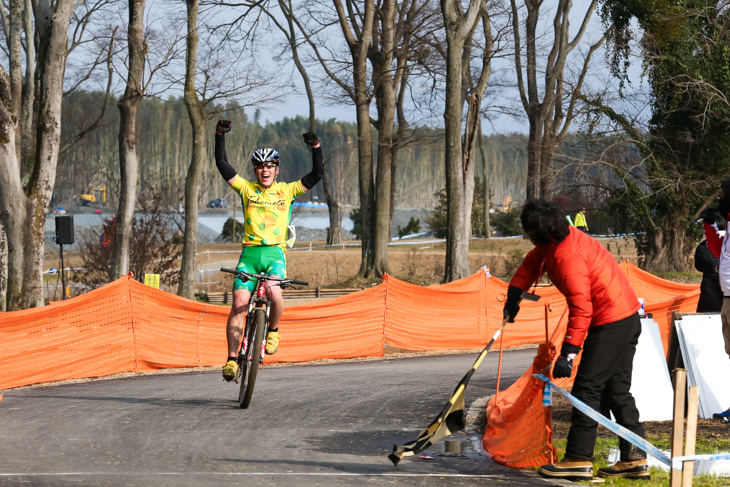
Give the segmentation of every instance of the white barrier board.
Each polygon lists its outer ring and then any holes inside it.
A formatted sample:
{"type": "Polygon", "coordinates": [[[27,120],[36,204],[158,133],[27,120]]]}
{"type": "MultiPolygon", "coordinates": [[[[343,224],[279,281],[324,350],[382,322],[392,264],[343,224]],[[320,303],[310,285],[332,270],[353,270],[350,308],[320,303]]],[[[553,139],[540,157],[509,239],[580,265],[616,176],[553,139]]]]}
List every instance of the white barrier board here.
{"type": "Polygon", "coordinates": [[[652,318],[643,318],[641,322],[642,329],[634,358],[631,391],[640,414],[640,421],[665,421],[672,420],[673,412],[673,390],[658,325],[652,318]]]}
{"type": "Polygon", "coordinates": [[[728,387],[728,377],[730,377],[730,359],[725,352],[721,326],[721,319],[719,314],[682,314],[682,319],[674,322],[678,333],[680,348],[687,372],[688,386],[695,385],[699,386],[699,416],[704,419],[710,419],[714,413],[722,412],[730,407],[730,387],[728,387]]]}

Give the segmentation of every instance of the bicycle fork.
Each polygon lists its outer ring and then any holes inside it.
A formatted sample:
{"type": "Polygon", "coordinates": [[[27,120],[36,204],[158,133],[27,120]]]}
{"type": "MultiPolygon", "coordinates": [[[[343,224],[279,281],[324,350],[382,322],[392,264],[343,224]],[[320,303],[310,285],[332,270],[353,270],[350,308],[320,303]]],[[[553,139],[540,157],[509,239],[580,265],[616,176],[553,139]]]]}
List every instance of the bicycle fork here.
{"type": "MultiPolygon", "coordinates": [[[[249,343],[248,336],[250,331],[249,327],[252,326],[247,318],[246,326],[244,331],[240,354],[245,360],[250,361],[251,359],[248,354],[249,343]]],[[[266,340],[266,334],[268,330],[264,330],[264,339],[262,340],[260,356],[260,364],[263,363],[267,341],[266,340]]],[[[269,310],[268,306],[265,310],[266,314],[266,318],[265,325],[268,325],[269,317],[269,310]]],[[[251,314],[253,307],[249,311],[249,317],[251,314]]]]}
{"type": "MultiPolygon", "coordinates": [[[[242,345],[241,350],[241,355],[242,355],[247,358],[245,359],[250,361],[251,360],[248,356],[248,348],[249,344],[248,337],[244,336],[242,345]]],[[[260,363],[264,362],[263,361],[263,356],[265,353],[266,342],[265,338],[262,342],[261,351],[261,356],[260,363]]]]}

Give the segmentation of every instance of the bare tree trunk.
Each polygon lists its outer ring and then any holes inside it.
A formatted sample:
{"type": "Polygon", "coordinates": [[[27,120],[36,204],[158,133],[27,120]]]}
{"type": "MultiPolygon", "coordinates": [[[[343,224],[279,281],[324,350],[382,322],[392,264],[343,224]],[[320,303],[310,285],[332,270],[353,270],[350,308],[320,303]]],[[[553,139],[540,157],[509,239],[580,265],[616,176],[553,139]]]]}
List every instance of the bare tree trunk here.
{"type": "Polygon", "coordinates": [[[373,262],[366,274],[381,277],[389,271],[387,250],[392,231],[391,224],[392,161],[396,110],[396,97],[397,93],[392,65],[395,45],[395,32],[396,0],[386,0],[379,11],[380,25],[380,50],[371,56],[373,67],[373,80],[376,87],[376,99],[378,139],[377,176],[373,225],[373,262]]]}
{"type": "Polygon", "coordinates": [[[396,181],[398,164],[397,161],[398,152],[399,148],[397,139],[399,139],[396,135],[391,148],[391,156],[390,154],[391,166],[390,177],[391,183],[389,201],[390,202],[389,209],[388,227],[389,229],[389,243],[392,236],[393,223],[396,197],[397,179],[396,181]]]}
{"type": "Polygon", "coordinates": [[[540,171],[541,167],[540,158],[542,144],[540,139],[540,135],[542,131],[537,122],[530,119],[530,127],[528,135],[527,156],[527,182],[526,195],[527,199],[541,198],[541,189],[540,182],[541,176],[540,171]]]}
{"type": "Polygon", "coordinates": [[[7,310],[22,309],[22,302],[24,246],[26,210],[27,202],[21,182],[20,165],[16,155],[15,138],[15,124],[11,110],[10,98],[10,79],[5,71],[0,66],[0,161],[4,161],[4,167],[0,174],[0,217],[5,235],[7,248],[7,256],[6,265],[8,274],[5,289],[5,301],[2,307],[7,310]]]}
{"type": "MultiPolygon", "coordinates": [[[[26,42],[25,50],[26,54],[25,58],[26,64],[25,77],[22,95],[22,104],[20,130],[22,137],[20,156],[21,160],[32,160],[35,146],[35,140],[33,127],[34,119],[34,111],[33,102],[35,98],[35,79],[36,63],[35,46],[34,42],[26,42]]],[[[33,39],[34,35],[31,0],[25,0],[23,16],[23,28],[26,35],[26,39],[33,39]]]]}
{"type": "Polygon", "coordinates": [[[387,250],[391,235],[390,212],[391,206],[390,202],[391,196],[391,161],[392,153],[389,146],[392,142],[392,121],[388,122],[387,118],[383,121],[386,126],[379,134],[379,144],[377,168],[377,177],[374,220],[373,225],[373,260],[372,265],[366,274],[368,276],[373,274],[380,277],[389,272],[387,250]]]}
{"type": "Polygon", "coordinates": [[[205,114],[204,103],[198,99],[195,86],[196,80],[198,40],[198,28],[197,24],[199,4],[198,0],[187,0],[188,24],[185,91],[184,95],[192,130],[192,150],[191,161],[186,178],[185,191],[185,224],[182,261],[178,291],[179,295],[190,299],[194,298],[194,287],[196,267],[195,260],[198,232],[198,204],[202,172],[206,155],[206,139],[204,135],[205,114]]]}
{"type": "Polygon", "coordinates": [[[342,217],[342,211],[338,195],[331,189],[330,177],[325,169],[325,176],[322,180],[325,197],[328,204],[328,211],[330,224],[327,230],[327,245],[339,245],[342,241],[342,229],[341,225],[342,217]]]}
{"type": "Polygon", "coordinates": [[[483,212],[485,239],[491,239],[490,209],[491,203],[490,198],[489,171],[488,163],[485,152],[482,129],[480,119],[478,130],[478,141],[479,149],[482,161],[482,173],[483,185],[482,189],[484,197],[484,203],[483,212]]]}
{"type": "Polygon", "coordinates": [[[646,247],[643,253],[643,261],[640,266],[649,272],[655,273],[673,271],[685,272],[692,270],[691,260],[686,257],[692,254],[695,244],[692,240],[687,238],[687,221],[692,218],[687,203],[687,198],[684,190],[681,186],[676,189],[676,198],[673,210],[669,216],[664,218],[661,225],[652,226],[652,232],[647,232],[646,247]]]}
{"type": "Polygon", "coordinates": [[[553,134],[549,133],[545,133],[543,137],[540,161],[540,194],[542,199],[551,199],[553,195],[555,187],[555,172],[554,163],[556,147],[553,141],[554,141],[553,134]]]}
{"type": "Polygon", "coordinates": [[[118,103],[120,114],[119,147],[121,186],[115,231],[112,273],[113,278],[130,273],[130,246],[137,192],[139,165],[137,155],[137,116],[140,103],[143,96],[142,87],[144,67],[147,48],[144,38],[144,18],[145,0],[129,0],[128,48],[129,52],[129,71],[124,95],[118,103]]]}
{"type": "MultiPolygon", "coordinates": [[[[22,88],[23,82],[21,44],[21,34],[22,20],[23,0],[10,0],[9,5],[9,34],[8,38],[9,58],[10,90],[10,110],[17,123],[20,119],[22,110],[22,88]]],[[[19,153],[21,138],[21,131],[16,129],[16,153],[19,153]]]]}
{"type": "Polygon", "coordinates": [[[7,297],[8,269],[8,248],[7,239],[2,222],[2,218],[0,218],[0,312],[3,312],[7,310],[7,305],[6,301],[7,297]]]}
{"type": "Polygon", "coordinates": [[[480,113],[480,98],[486,87],[489,76],[490,49],[485,49],[482,72],[470,100],[467,118],[466,134],[462,145],[461,128],[461,118],[464,102],[464,80],[469,72],[469,66],[464,64],[466,44],[473,34],[478,21],[481,17],[487,39],[492,39],[489,30],[489,23],[484,0],[473,0],[469,3],[467,12],[463,12],[460,4],[452,0],[441,0],[441,10],[446,31],[447,46],[446,67],[446,99],[444,115],[445,125],[445,147],[447,210],[447,236],[444,281],[448,282],[468,276],[470,272],[468,256],[469,241],[471,234],[471,215],[474,187],[474,169],[473,156],[480,113]]]}
{"type": "Polygon", "coordinates": [[[358,144],[358,166],[360,201],[362,221],[362,238],[361,265],[358,274],[364,276],[371,264],[373,256],[372,222],[374,210],[374,188],[372,158],[372,150],[369,109],[369,100],[365,102],[366,96],[364,92],[356,104],[357,116],[358,144]]]}
{"type": "Polygon", "coordinates": [[[468,260],[468,240],[465,229],[467,225],[466,196],[464,190],[461,131],[461,109],[463,105],[463,100],[461,90],[461,50],[457,44],[453,49],[450,43],[449,48],[449,59],[447,65],[447,84],[449,88],[446,94],[446,106],[444,115],[446,148],[445,154],[446,174],[447,212],[447,242],[446,261],[444,281],[449,282],[466,276],[470,273],[467,266],[468,260]],[[459,48],[458,54],[450,52],[459,48]]]}
{"type": "Polygon", "coordinates": [[[37,150],[25,195],[26,219],[20,224],[23,228],[13,228],[5,222],[9,241],[11,240],[9,233],[22,232],[24,236],[23,240],[23,284],[21,306],[25,308],[43,305],[42,268],[45,237],[45,220],[55,181],[60,145],[61,119],[61,106],[68,38],[67,34],[73,2],[69,0],[61,0],[54,4],[47,1],[38,2],[35,7],[39,41],[38,64],[41,68],[36,102],[37,112],[37,150]]]}

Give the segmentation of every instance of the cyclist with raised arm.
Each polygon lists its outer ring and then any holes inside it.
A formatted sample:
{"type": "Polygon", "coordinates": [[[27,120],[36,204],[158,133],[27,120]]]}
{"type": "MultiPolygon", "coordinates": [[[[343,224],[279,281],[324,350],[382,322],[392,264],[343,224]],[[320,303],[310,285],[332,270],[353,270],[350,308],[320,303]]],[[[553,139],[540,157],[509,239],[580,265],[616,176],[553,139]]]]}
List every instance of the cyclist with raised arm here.
{"type": "MultiPolygon", "coordinates": [[[[304,142],[312,149],[312,171],[297,181],[292,183],[276,182],[279,171],[280,156],[274,148],[264,148],[254,151],[251,158],[256,181],[249,181],[241,177],[228,162],[225,149],[225,133],[231,130],[232,121],[219,120],[216,126],[215,145],[215,159],[218,170],[229,185],[241,196],[245,223],[244,228],[243,249],[236,269],[252,273],[263,273],[286,278],[286,248],[287,232],[291,217],[291,207],[294,199],[314,187],[324,175],[324,168],[322,150],[316,133],[303,133],[304,142]]],[[[233,286],[233,302],[226,329],[228,357],[223,369],[223,378],[229,382],[235,378],[238,367],[236,358],[242,335],[250,296],[256,282],[236,279],[233,286]]],[[[266,354],[273,354],[277,351],[280,339],[278,328],[283,309],[282,289],[278,286],[269,286],[267,290],[271,303],[265,350],[266,354]]]]}

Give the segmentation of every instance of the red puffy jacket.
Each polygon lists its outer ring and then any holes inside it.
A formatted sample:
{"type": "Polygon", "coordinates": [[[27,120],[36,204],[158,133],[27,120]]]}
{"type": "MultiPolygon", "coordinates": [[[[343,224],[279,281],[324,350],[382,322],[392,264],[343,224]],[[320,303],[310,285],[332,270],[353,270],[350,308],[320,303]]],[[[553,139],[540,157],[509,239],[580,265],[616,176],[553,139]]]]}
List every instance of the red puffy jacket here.
{"type": "Polygon", "coordinates": [[[621,320],[635,313],[640,307],[637,297],[613,256],[595,239],[571,226],[570,233],[562,242],[543,247],[538,246],[529,252],[509,284],[526,291],[534,284],[543,270],[547,273],[551,281],[565,297],[569,306],[569,323],[564,342],[581,348],[590,326],[597,326],[621,320]]]}

